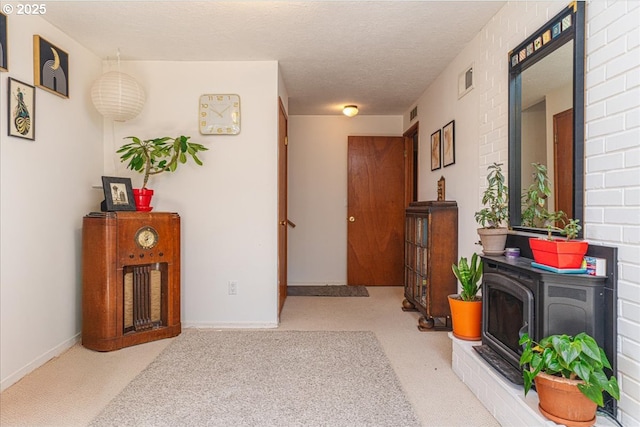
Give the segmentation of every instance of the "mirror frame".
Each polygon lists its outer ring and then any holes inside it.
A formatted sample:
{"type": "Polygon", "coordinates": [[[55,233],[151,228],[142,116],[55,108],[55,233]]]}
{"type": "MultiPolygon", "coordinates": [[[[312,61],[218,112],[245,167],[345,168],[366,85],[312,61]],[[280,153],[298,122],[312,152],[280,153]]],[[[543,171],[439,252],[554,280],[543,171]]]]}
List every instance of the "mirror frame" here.
{"type": "MultiPolygon", "coordinates": [[[[508,134],[509,160],[508,172],[509,186],[509,212],[510,224],[513,230],[545,234],[548,230],[521,226],[522,207],[521,202],[522,186],[521,173],[521,91],[522,87],[521,74],[526,69],[566,43],[574,42],[573,59],[573,135],[574,156],[573,179],[574,184],[573,199],[573,218],[579,220],[584,229],[584,126],[584,100],[585,10],[584,1],[574,1],[508,54],[509,82],[509,130],[508,134]],[[555,25],[562,25],[562,20],[571,15],[571,26],[561,32],[546,43],[541,43],[543,34],[550,30],[552,35],[555,25]]],[[[578,237],[583,238],[583,230],[578,237]]]]}

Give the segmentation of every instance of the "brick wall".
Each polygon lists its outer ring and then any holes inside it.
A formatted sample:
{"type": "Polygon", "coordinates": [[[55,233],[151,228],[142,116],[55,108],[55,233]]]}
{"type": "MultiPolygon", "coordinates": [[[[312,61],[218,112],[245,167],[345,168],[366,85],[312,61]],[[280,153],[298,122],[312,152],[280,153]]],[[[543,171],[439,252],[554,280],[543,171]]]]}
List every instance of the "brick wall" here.
{"type": "MultiPolygon", "coordinates": [[[[585,236],[592,243],[619,247],[618,279],[618,376],[622,389],[622,395],[619,405],[619,418],[624,425],[640,425],[640,24],[640,2],[636,0],[606,1],[593,0],[586,3],[586,32],[585,189],[585,236]]],[[[478,175],[480,182],[485,185],[486,167],[495,161],[508,165],[508,84],[507,53],[565,7],[568,3],[555,1],[537,2],[510,1],[479,34],[481,51],[475,66],[478,79],[480,122],[478,175]]]]}

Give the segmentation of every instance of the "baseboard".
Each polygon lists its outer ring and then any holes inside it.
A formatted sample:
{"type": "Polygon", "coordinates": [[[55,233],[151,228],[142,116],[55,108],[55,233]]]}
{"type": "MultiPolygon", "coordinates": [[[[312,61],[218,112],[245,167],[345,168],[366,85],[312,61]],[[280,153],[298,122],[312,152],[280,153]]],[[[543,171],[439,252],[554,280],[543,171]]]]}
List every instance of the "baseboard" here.
{"type": "Polygon", "coordinates": [[[58,356],[79,342],[81,335],[79,333],[46,352],[20,369],[0,381],[0,392],[3,391],[20,380],[25,376],[32,372],[52,359],[58,356]]]}
{"type": "Polygon", "coordinates": [[[183,328],[206,329],[269,329],[278,327],[278,323],[266,322],[182,322],[183,328]]]}

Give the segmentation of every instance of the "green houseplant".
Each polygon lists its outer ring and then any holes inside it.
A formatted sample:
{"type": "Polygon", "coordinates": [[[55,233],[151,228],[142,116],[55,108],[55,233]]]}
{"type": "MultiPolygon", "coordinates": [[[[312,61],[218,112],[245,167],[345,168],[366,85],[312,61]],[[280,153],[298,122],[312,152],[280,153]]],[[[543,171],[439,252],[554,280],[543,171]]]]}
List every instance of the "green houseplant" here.
{"type": "Polygon", "coordinates": [[[588,241],[574,241],[582,228],[578,220],[570,218],[561,210],[553,211],[548,208],[548,201],[551,194],[550,183],[546,166],[539,163],[531,163],[534,169],[532,183],[522,195],[523,208],[522,213],[522,225],[530,227],[547,228],[547,239],[530,238],[529,242],[534,258],[537,263],[561,269],[576,269],[581,267],[584,256],[588,248],[588,241]],[[555,231],[566,237],[566,240],[554,238],[552,234],[555,231]]]}
{"type": "Polygon", "coordinates": [[[474,252],[469,263],[466,257],[461,257],[458,264],[452,264],[453,273],[461,284],[461,292],[458,294],[449,295],[448,299],[451,312],[453,327],[453,334],[458,338],[466,340],[481,340],[482,301],[478,294],[483,271],[483,265],[478,255],[474,252]]]}
{"type": "Polygon", "coordinates": [[[616,399],[620,398],[619,387],[615,377],[607,378],[603,368],[612,368],[603,349],[599,347],[594,338],[585,333],[580,333],[574,336],[562,335],[552,335],[541,339],[539,343],[534,342],[526,332],[518,342],[524,348],[520,360],[520,365],[525,367],[523,374],[525,396],[535,382],[540,402],[539,407],[544,416],[556,422],[569,425],[594,421],[597,406],[604,406],[603,393],[607,393],[616,399]],[[567,402],[564,397],[575,398],[575,401],[567,402]]]}
{"type": "Polygon", "coordinates": [[[502,163],[494,163],[488,167],[487,186],[483,194],[482,203],[485,207],[475,213],[475,219],[481,227],[478,231],[485,255],[501,255],[504,251],[508,230],[509,211],[508,204],[508,190],[505,177],[502,171],[502,163]]]}
{"type": "Polygon", "coordinates": [[[149,204],[154,191],[147,188],[148,181],[150,176],[166,172],[175,172],[180,163],[185,164],[190,157],[198,166],[203,164],[197,154],[208,149],[199,143],[189,142],[190,136],[179,136],[175,138],[167,137],[162,137],[143,140],[134,136],[124,138],[132,140],[116,151],[120,156],[121,162],[128,162],[127,168],[143,174],[143,186],[139,189],[134,189],[137,210],[150,211],[149,204]]]}

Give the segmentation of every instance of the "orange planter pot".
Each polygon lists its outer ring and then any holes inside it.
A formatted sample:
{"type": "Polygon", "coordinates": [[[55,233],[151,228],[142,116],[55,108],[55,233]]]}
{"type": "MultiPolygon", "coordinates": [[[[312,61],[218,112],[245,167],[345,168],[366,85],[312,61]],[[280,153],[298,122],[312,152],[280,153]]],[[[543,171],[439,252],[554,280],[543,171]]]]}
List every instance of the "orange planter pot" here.
{"type": "Polygon", "coordinates": [[[448,298],[450,308],[453,327],[453,335],[457,338],[472,341],[477,341],[481,340],[482,312],[482,300],[470,301],[464,301],[459,299],[459,295],[455,295],[449,295],[448,298]]]}
{"type": "Polygon", "coordinates": [[[588,398],[579,390],[577,386],[581,381],[568,379],[549,375],[540,372],[534,379],[539,399],[539,409],[542,414],[549,419],[557,423],[572,427],[585,427],[592,426],[596,420],[596,416],[597,404],[592,401],[588,398]]]}
{"type": "Polygon", "coordinates": [[[588,242],[584,241],[580,241],[550,240],[542,238],[530,238],[529,242],[534,258],[537,263],[561,269],[579,269],[582,265],[584,257],[588,249],[588,242]]]}

